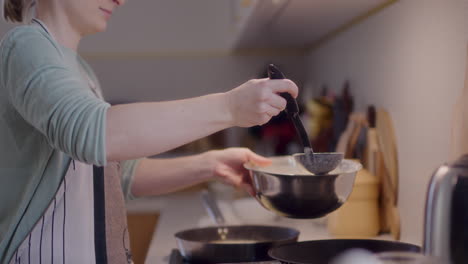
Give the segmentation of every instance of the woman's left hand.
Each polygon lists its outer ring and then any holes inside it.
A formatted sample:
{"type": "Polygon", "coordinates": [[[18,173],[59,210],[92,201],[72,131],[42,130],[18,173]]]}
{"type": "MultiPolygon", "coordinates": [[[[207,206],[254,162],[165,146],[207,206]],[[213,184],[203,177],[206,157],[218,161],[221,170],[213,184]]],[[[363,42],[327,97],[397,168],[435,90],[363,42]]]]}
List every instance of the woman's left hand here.
{"type": "Polygon", "coordinates": [[[207,160],[211,163],[212,172],[214,177],[228,184],[244,189],[252,195],[254,195],[254,191],[250,179],[248,171],[243,166],[244,163],[251,162],[261,166],[265,166],[270,164],[271,160],[256,154],[247,148],[230,148],[222,150],[216,150],[207,152],[208,158],[207,160]]]}

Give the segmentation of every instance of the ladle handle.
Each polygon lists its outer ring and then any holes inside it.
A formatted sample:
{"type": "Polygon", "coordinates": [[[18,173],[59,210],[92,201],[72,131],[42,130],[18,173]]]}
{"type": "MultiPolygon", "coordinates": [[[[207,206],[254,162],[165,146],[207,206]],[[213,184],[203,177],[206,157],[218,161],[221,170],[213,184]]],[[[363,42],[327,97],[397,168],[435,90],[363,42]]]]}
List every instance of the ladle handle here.
{"type": "MultiPolygon", "coordinates": [[[[295,99],[288,93],[280,93],[279,95],[284,98],[287,102],[287,105],[285,110],[287,114],[291,116],[295,115],[299,113],[299,108],[297,103],[295,99]]],[[[275,65],[271,64],[268,67],[268,73],[269,79],[285,79],[284,75],[275,65]]]]}
{"type": "Polygon", "coordinates": [[[205,190],[201,192],[201,196],[202,202],[209,215],[212,219],[218,226],[222,226],[225,224],[225,220],[215,200],[212,196],[208,191],[205,190]]]}
{"type": "MultiPolygon", "coordinates": [[[[296,100],[288,93],[280,93],[280,95],[287,101],[287,105],[285,111],[289,118],[291,119],[298,134],[305,150],[304,152],[310,153],[313,152],[308,136],[299,116],[299,108],[296,100]]],[[[284,75],[275,65],[271,64],[268,67],[268,75],[270,79],[285,79],[284,75]]]]}
{"type": "Polygon", "coordinates": [[[301,141],[304,148],[304,153],[308,154],[313,153],[312,147],[310,142],[306,131],[300,119],[299,115],[297,115],[295,116],[290,118],[292,121],[296,130],[296,131],[299,135],[301,141]]]}

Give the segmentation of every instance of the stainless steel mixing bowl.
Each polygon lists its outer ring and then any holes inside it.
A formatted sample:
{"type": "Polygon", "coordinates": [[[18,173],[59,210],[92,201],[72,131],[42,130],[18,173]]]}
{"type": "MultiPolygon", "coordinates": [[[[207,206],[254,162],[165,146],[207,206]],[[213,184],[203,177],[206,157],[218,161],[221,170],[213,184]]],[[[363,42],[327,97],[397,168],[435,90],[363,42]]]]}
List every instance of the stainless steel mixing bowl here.
{"type": "Polygon", "coordinates": [[[327,174],[319,175],[315,175],[306,170],[304,167],[291,156],[271,157],[272,164],[263,168],[250,163],[244,164],[244,167],[250,171],[250,173],[257,200],[267,209],[272,211],[281,216],[293,218],[316,218],[321,217],[337,209],[348,199],[353,187],[356,174],[362,167],[360,163],[355,161],[343,159],[337,168],[327,174]]]}

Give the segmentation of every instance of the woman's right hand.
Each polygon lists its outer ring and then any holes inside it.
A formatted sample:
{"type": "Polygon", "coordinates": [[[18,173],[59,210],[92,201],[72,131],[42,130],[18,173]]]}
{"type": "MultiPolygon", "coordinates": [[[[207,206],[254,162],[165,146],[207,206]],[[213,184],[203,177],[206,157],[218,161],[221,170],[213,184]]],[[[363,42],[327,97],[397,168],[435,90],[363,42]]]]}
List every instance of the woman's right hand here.
{"type": "Polygon", "coordinates": [[[286,79],[279,80],[261,79],[253,79],[232,90],[225,93],[228,107],[232,120],[233,126],[248,127],[265,124],[274,116],[278,115],[286,106],[286,100],[279,95],[279,93],[289,92],[295,99],[298,94],[298,88],[296,84],[290,80],[286,79]]]}

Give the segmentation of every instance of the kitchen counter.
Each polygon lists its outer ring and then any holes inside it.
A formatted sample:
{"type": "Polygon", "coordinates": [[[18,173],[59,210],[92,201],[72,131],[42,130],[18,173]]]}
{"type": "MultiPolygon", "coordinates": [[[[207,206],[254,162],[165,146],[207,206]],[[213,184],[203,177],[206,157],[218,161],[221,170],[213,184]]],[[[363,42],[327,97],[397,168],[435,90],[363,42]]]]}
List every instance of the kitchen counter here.
{"type": "MultiPolygon", "coordinates": [[[[208,217],[202,205],[198,192],[177,194],[132,201],[127,204],[128,212],[160,212],[160,217],[150,245],[145,263],[152,264],[161,264],[168,263],[169,259],[169,255],[177,246],[174,234],[182,230],[213,225],[211,221],[208,217]]],[[[245,222],[239,219],[232,211],[232,209],[227,202],[220,201],[219,206],[225,217],[228,224],[250,224],[273,225],[293,227],[300,231],[299,241],[322,239],[328,239],[332,238],[327,231],[325,223],[325,219],[305,220],[291,219],[279,217],[268,218],[268,221],[245,222]]],[[[377,239],[382,239],[391,240],[391,235],[380,235],[377,239]]],[[[258,210],[265,210],[258,203],[258,210]]]]}

